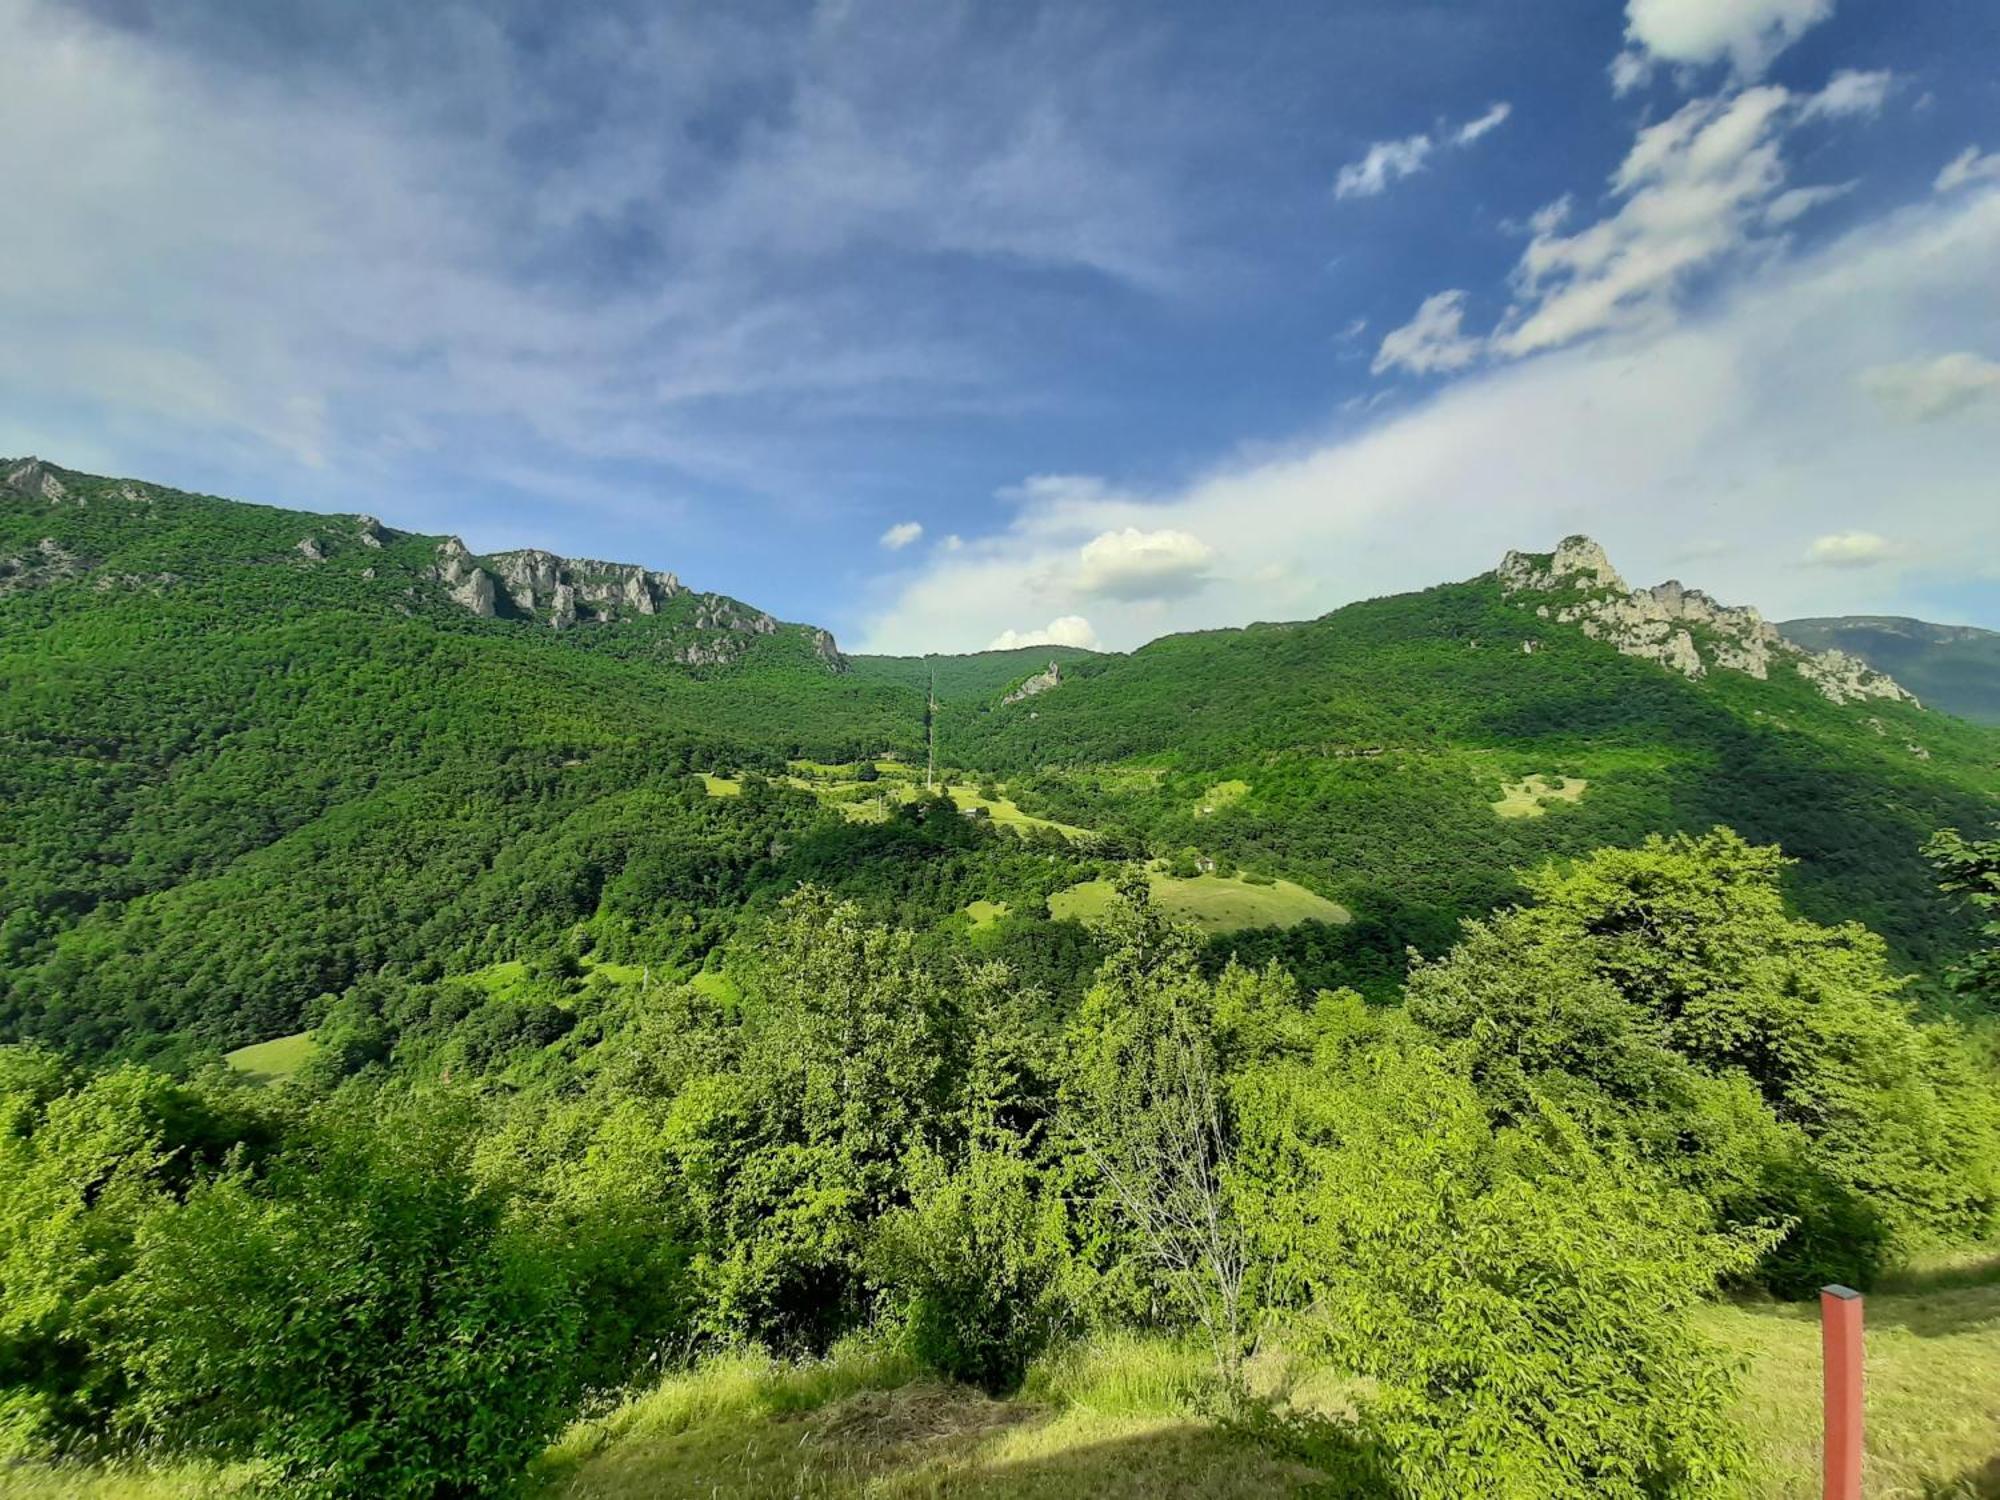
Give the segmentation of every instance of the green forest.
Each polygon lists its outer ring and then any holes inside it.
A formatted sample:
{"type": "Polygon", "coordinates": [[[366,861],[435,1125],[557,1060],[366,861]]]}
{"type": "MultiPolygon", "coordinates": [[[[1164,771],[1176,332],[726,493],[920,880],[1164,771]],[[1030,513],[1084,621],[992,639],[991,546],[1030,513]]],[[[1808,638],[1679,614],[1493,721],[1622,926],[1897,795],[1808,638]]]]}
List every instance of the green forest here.
{"type": "Polygon", "coordinates": [[[40,467],[61,483],[0,496],[0,1494],[348,1496],[1165,1493],[1551,1497],[1809,1494],[1815,1414],[1768,1376],[1823,1283],[1878,1292],[1889,1322],[1872,1472],[1906,1494],[1991,1494],[2000,1469],[2000,731],[1903,701],[1833,702],[1795,674],[1682,676],[1511,605],[1490,575],[1285,624],[1168,637],[1127,655],[1054,648],[919,658],[843,656],[820,633],[705,594],[558,629],[526,607],[465,608],[440,567],[443,539],[40,467]],[[1056,660],[1057,685],[1005,701],[1056,660]],[[1948,1346],[1956,1376],[1921,1385],[1948,1346]]]}

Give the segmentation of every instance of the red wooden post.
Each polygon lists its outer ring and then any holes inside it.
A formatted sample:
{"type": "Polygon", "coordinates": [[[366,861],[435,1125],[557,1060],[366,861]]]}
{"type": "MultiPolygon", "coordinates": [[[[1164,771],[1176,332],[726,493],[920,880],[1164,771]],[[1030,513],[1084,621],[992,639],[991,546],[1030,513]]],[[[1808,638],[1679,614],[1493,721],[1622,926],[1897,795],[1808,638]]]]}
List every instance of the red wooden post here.
{"type": "Polygon", "coordinates": [[[1860,1293],[1841,1285],[1828,1285],[1821,1292],[1824,1405],[1823,1500],[1860,1500],[1863,1445],[1863,1299],[1860,1293]]]}

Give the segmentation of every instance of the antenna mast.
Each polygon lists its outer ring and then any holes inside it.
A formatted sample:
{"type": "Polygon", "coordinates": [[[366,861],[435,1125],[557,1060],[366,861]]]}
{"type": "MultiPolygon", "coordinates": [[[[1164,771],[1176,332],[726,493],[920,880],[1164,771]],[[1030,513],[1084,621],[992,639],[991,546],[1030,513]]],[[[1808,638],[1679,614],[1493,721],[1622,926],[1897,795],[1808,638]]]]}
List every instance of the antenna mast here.
{"type": "Polygon", "coordinates": [[[933,790],[935,767],[935,747],[937,704],[935,696],[935,667],[933,662],[930,671],[930,684],[927,696],[926,724],[928,749],[927,754],[926,791],[933,790]]]}

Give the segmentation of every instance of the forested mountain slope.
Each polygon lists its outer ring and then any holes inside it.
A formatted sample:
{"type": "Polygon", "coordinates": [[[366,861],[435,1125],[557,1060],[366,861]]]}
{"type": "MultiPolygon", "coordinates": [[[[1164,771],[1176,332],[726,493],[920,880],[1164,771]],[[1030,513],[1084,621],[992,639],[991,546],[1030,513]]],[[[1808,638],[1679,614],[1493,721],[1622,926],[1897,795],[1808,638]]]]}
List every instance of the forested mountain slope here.
{"type": "Polygon", "coordinates": [[[1969,626],[1946,626],[1904,617],[1850,616],[1791,620],[1779,626],[1786,636],[1813,650],[1844,650],[1895,676],[1931,707],[1985,724],[2000,724],[2000,632],[1969,626]]]}
{"type": "Polygon", "coordinates": [[[980,937],[1060,986],[1081,972],[1083,935],[1046,915],[1045,897],[1139,852],[1180,853],[1298,884],[1353,911],[1354,921],[1232,935],[1228,946],[1284,955],[1309,982],[1392,985],[1411,945],[1438,952],[1464,917],[1515,896],[1517,870],[1555,855],[1723,822],[1796,856],[1795,896],[1810,913],[1869,921],[1904,962],[1928,966],[1961,950],[1968,929],[1934,891],[1916,848],[1937,827],[1990,822],[2000,786],[2000,735],[1881,693],[1838,702],[1780,655],[1760,677],[1722,663],[1744,647],[1729,619],[1694,619],[1680,591],[1640,608],[1596,574],[1482,579],[1347,607],[1315,621],[1168,637],[1125,657],[1052,649],[933,658],[844,658],[826,635],[641,568],[522,552],[487,557],[369,520],[245,505],[20,460],[0,465],[0,1030],[88,1050],[244,1043],[297,1028],[318,1000],[384,971],[431,977],[514,958],[581,926],[602,954],[670,967],[699,965],[745,911],[811,878],[947,942],[975,900],[1005,915],[980,937]],[[904,809],[885,821],[856,820],[863,786],[809,781],[787,769],[896,753],[921,766],[933,690],[940,767],[1097,839],[1073,843],[1030,818],[1004,827],[904,809]],[[1040,692],[1005,701],[1057,661],[1040,692]]]}

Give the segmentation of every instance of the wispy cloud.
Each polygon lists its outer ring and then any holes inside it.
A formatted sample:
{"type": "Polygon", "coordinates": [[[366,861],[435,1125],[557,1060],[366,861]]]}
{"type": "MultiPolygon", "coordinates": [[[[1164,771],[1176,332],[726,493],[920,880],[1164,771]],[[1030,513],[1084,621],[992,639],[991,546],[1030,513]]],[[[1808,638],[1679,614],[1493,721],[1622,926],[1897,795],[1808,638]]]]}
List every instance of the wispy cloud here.
{"type": "Polygon", "coordinates": [[[1976,146],[1969,146],[1941,170],[1934,182],[1935,191],[1949,192],[1978,183],[2000,180],[2000,152],[1984,153],[1976,146]]]}
{"type": "Polygon", "coordinates": [[[1878,534],[1869,531],[1853,530],[1819,536],[1808,545],[1804,558],[1812,565],[1840,568],[1854,568],[1875,566],[1894,557],[1899,552],[1895,544],[1878,534]]]}
{"type": "Polygon", "coordinates": [[[1349,600],[1482,572],[1510,546],[1542,545],[1577,529],[1596,534],[1631,578],[1666,577],[1700,553],[1699,584],[1728,600],[1757,603],[1775,617],[1852,612],[1913,613],[1928,589],[1973,589],[2000,580],[2000,513],[1992,505],[1991,433],[1973,420],[1917,425],[1887,418],[1858,373],[1907,360],[1909,347],[1938,327],[1989,326],[2000,314],[1991,266],[2000,255],[2000,195],[1936,199],[1804,254],[1746,266],[1699,316],[1650,327],[1615,345],[1588,343],[1478,371],[1355,431],[1338,418],[1280,458],[1223,465],[1183,485],[1144,495],[1075,476],[1021,495],[1007,528],[900,580],[861,634],[868,650],[979,644],[1016,621],[1023,596],[1052,616],[1086,611],[1074,577],[1077,548],[1105,532],[1173,532],[1228,539],[1204,589],[1165,604],[1096,598],[1086,608],[1097,634],[1121,648],[1172,630],[1310,615],[1349,600]],[[1832,567],[1806,559],[1814,540],[1852,531],[1894,541],[1875,566],[1832,567]],[[1886,496],[1895,496],[1894,532],[1881,523],[1886,496]]]}
{"type": "Polygon", "coordinates": [[[1451,136],[1453,143],[1460,146],[1470,145],[1503,124],[1511,115],[1512,105],[1503,101],[1494,104],[1483,114],[1461,125],[1451,136]]]}
{"type": "Polygon", "coordinates": [[[1911,421],[1932,421],[1976,407],[2000,409],[2000,363],[1968,351],[1956,351],[1925,360],[1883,364],[1861,371],[1860,383],[1892,416],[1911,421]]]}
{"type": "Polygon", "coordinates": [[[925,528],[915,520],[895,524],[886,529],[878,539],[880,546],[891,551],[899,551],[911,545],[922,537],[925,528]]]}
{"type": "Polygon", "coordinates": [[[1444,291],[1425,299],[1412,321],[1384,335],[1373,368],[1423,374],[1464,370],[1483,355],[1514,359],[1616,329],[1644,326],[1673,314],[1682,290],[1696,274],[1763,247],[1768,237],[1850,190],[1852,183],[1786,187],[1785,136],[1809,120],[1865,115],[1878,107],[1889,75],[1848,72],[1807,96],[1768,83],[1688,101],[1665,120],[1642,127],[1609,184],[1614,207],[1591,223],[1568,231],[1572,200],[1565,197],[1537,212],[1529,222],[1530,240],[1513,272],[1514,304],[1483,341],[1463,329],[1464,293],[1444,291]]]}
{"type": "Polygon", "coordinates": [[[351,55],[261,51],[256,19],[188,7],[127,30],[51,0],[0,0],[0,51],[37,60],[0,94],[0,180],[36,211],[9,236],[0,321],[37,359],[0,371],[0,397],[58,439],[66,429],[134,450],[229,452],[359,476],[420,452],[465,469],[465,489],[502,467],[576,462],[638,465],[655,485],[690,484],[786,496],[824,485],[814,444],[834,444],[855,413],[907,420],[1017,403],[1016,373],[970,336],[945,274],[981,265],[1013,282],[1086,277],[1140,296],[1176,295],[1189,257],[1146,112],[1127,107],[1139,54],[1062,22],[974,30],[967,11],[823,8],[807,26],[746,34],[727,12],[591,11],[525,50],[496,19],[454,8],[383,13],[334,29],[351,55]],[[921,94],[884,84],[946,62],[961,86],[921,94]],[[929,269],[890,299],[878,266],[929,269]],[[787,443],[752,441],[777,416],[787,443]]]}
{"type": "Polygon", "coordinates": [[[1471,145],[1502,125],[1511,115],[1512,105],[1504,101],[1493,104],[1482,114],[1455,127],[1442,127],[1436,136],[1425,131],[1401,139],[1374,142],[1360,159],[1342,167],[1336,177],[1334,192],[1336,199],[1377,196],[1394,182],[1422,171],[1439,148],[1461,148],[1471,145]]]}

